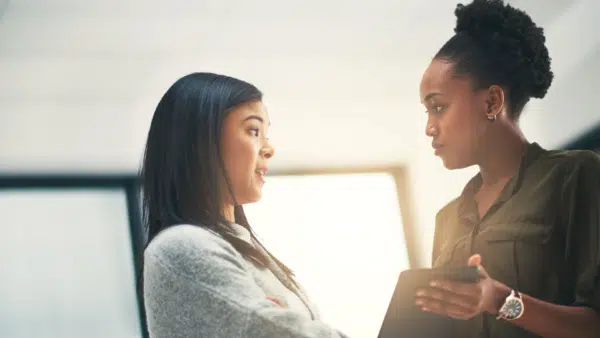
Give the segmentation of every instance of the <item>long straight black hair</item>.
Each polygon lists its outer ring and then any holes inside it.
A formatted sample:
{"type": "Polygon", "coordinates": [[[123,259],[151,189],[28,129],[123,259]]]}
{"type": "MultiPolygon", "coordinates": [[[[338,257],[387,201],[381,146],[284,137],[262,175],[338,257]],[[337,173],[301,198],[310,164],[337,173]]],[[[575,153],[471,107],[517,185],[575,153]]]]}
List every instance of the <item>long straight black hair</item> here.
{"type": "MultiPolygon", "coordinates": [[[[233,191],[228,183],[223,187],[222,181],[229,182],[221,153],[220,142],[224,120],[233,109],[244,103],[262,100],[262,94],[254,85],[232,77],[210,73],[192,73],[176,81],[167,91],[158,104],[151,122],[140,177],[142,192],[143,221],[147,232],[147,245],[162,231],[174,225],[185,224],[193,225],[212,230],[224,238],[245,258],[262,267],[267,267],[268,257],[255,247],[237,237],[229,221],[224,217],[222,193],[233,191]]],[[[293,273],[260,244],[246,217],[242,205],[235,205],[235,222],[249,230],[253,238],[286,274],[289,279],[293,281],[293,273]]],[[[139,288],[143,288],[143,282],[140,277],[139,288]]]]}

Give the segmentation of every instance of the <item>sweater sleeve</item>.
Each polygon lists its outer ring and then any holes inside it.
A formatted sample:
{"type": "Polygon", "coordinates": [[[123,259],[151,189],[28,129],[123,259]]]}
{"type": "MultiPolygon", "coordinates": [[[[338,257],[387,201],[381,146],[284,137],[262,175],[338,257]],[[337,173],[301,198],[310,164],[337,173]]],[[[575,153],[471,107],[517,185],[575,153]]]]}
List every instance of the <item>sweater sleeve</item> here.
{"type": "Polygon", "coordinates": [[[273,337],[290,338],[344,338],[345,336],[322,322],[313,320],[291,310],[282,308],[268,299],[245,266],[243,258],[228,242],[211,232],[198,227],[183,225],[166,230],[154,239],[145,251],[144,282],[144,297],[150,338],[189,338],[193,337],[228,338],[269,338],[273,337]]]}

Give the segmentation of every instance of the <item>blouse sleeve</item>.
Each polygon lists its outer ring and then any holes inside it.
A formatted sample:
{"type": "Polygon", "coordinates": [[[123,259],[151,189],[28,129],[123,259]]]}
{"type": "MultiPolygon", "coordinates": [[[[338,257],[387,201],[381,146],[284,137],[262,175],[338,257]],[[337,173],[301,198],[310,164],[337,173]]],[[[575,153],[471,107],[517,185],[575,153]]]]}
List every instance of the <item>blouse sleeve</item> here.
{"type": "Polygon", "coordinates": [[[574,273],[575,305],[591,307],[600,312],[600,155],[592,152],[582,152],[577,159],[573,170],[569,171],[564,182],[564,190],[563,201],[565,209],[564,214],[564,222],[566,226],[566,250],[565,255],[571,266],[570,271],[574,273]]]}

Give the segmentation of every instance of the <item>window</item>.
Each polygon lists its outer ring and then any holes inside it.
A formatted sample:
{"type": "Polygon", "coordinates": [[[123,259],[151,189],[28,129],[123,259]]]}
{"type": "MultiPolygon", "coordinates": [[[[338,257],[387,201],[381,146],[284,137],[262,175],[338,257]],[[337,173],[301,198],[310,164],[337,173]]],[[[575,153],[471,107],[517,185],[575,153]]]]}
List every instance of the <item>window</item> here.
{"type": "Polygon", "coordinates": [[[247,216],[258,236],[271,251],[295,272],[298,279],[306,289],[313,302],[317,304],[325,321],[354,338],[369,338],[377,336],[400,271],[409,268],[409,263],[394,176],[387,173],[367,173],[363,174],[334,174],[268,177],[263,190],[263,197],[260,202],[246,206],[247,216]]]}
{"type": "Polygon", "coordinates": [[[29,187],[25,189],[0,190],[0,211],[2,218],[0,247],[0,337],[12,338],[27,337],[69,338],[90,337],[110,337],[121,338],[142,337],[135,287],[134,266],[125,189],[120,188],[39,189],[29,187]]]}

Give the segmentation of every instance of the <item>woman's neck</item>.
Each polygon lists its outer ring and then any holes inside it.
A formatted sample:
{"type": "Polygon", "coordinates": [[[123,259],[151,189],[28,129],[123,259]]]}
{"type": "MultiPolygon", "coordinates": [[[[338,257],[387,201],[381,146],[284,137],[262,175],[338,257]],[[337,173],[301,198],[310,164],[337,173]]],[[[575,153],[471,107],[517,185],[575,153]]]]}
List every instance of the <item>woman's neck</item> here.
{"type": "Polygon", "coordinates": [[[230,223],[235,223],[235,206],[232,204],[228,204],[226,203],[223,207],[223,215],[227,221],[232,222],[230,223]]]}
{"type": "Polygon", "coordinates": [[[493,186],[499,183],[505,182],[513,176],[520,163],[527,144],[528,143],[523,134],[518,130],[513,130],[510,132],[505,132],[495,137],[491,137],[487,147],[484,151],[483,158],[479,166],[482,179],[484,186],[493,186]]]}

